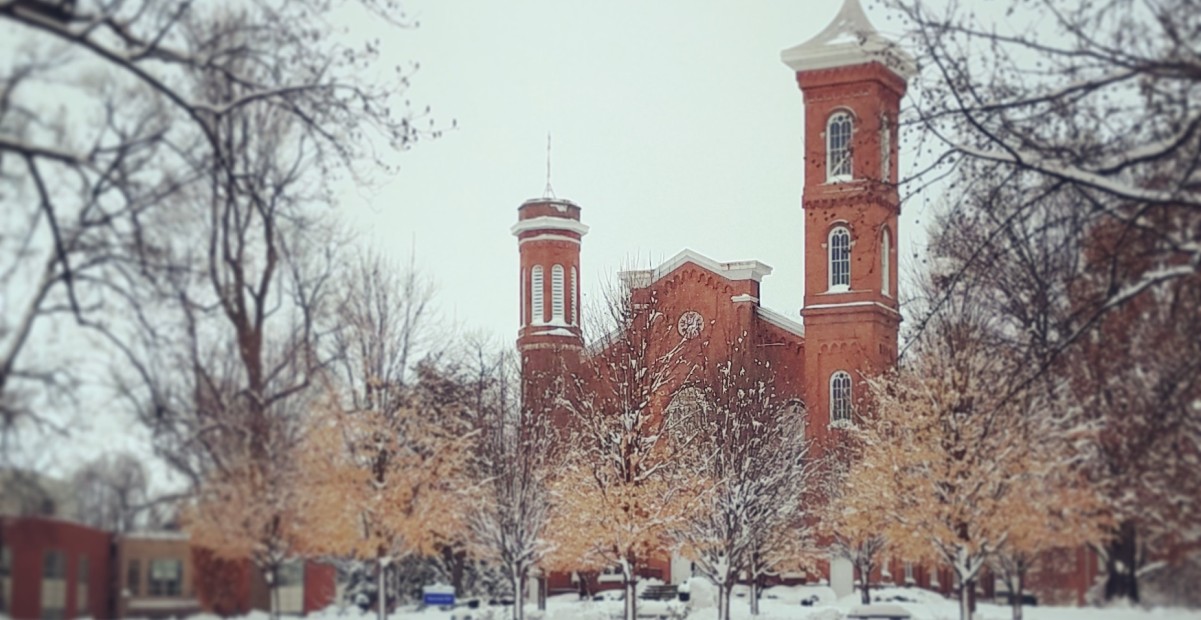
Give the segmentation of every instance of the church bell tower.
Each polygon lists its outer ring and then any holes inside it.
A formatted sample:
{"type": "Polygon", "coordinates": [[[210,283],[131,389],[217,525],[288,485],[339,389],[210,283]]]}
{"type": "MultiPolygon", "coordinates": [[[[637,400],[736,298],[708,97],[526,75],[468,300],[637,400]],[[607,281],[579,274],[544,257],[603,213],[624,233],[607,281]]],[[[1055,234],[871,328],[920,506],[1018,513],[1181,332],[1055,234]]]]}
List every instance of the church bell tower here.
{"type": "Polygon", "coordinates": [[[553,415],[554,406],[544,398],[553,383],[570,373],[569,369],[582,351],[580,257],[581,241],[589,228],[580,221],[581,208],[571,201],[552,197],[529,199],[518,208],[518,220],[510,230],[518,241],[520,260],[519,312],[520,318],[517,345],[521,360],[523,401],[527,409],[553,415]]]}
{"type": "Polygon", "coordinates": [[[897,224],[900,207],[897,185],[897,117],[908,79],[915,73],[913,58],[875,31],[857,0],[846,0],[832,23],[811,40],[781,52],[782,61],[794,72],[804,100],[804,178],[803,193],[805,270],[803,320],[805,328],[805,389],[812,433],[820,439],[855,423],[855,407],[866,391],[864,378],[895,365],[900,317],[897,300],[897,224]]]}

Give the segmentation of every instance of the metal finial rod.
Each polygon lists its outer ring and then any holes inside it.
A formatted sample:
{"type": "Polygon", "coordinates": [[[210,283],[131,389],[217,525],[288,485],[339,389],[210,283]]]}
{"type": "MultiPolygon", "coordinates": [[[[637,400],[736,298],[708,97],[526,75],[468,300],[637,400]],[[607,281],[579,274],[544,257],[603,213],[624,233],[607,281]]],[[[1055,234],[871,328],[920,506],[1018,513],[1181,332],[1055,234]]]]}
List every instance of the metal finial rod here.
{"type": "Polygon", "coordinates": [[[544,191],[544,198],[553,198],[555,197],[551,182],[551,135],[548,131],[547,140],[546,167],[546,185],[544,191]]]}

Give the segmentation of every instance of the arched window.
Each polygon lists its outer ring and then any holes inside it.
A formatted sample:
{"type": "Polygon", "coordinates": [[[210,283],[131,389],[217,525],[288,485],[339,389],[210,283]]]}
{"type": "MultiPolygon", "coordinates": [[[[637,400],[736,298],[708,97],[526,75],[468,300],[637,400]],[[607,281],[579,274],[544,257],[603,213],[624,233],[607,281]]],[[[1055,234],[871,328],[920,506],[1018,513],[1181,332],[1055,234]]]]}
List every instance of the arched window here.
{"type": "Polygon", "coordinates": [[[703,391],[696,387],[685,387],[676,392],[664,412],[664,429],[674,441],[680,444],[687,444],[696,438],[703,430],[708,404],[703,391]]]}
{"type": "Polygon", "coordinates": [[[520,272],[519,306],[520,313],[519,316],[519,321],[521,325],[525,325],[527,320],[526,315],[526,294],[527,270],[523,267],[520,272]]]}
{"type": "Polygon", "coordinates": [[[830,381],[830,420],[832,425],[849,425],[851,421],[851,377],[846,371],[838,371],[832,374],[830,381]]]}
{"type": "Polygon", "coordinates": [[[531,320],[531,324],[540,324],[545,322],[543,306],[544,293],[543,284],[543,268],[539,265],[535,265],[531,271],[531,311],[532,315],[531,320]]]}
{"type": "Polygon", "coordinates": [[[797,427],[800,432],[799,440],[804,440],[807,425],[806,420],[806,413],[804,404],[801,400],[793,399],[786,402],[780,412],[780,416],[788,416],[799,423],[797,427]]]}
{"type": "Polygon", "coordinates": [[[552,270],[552,321],[558,323],[563,323],[565,315],[565,307],[564,270],[562,265],[553,265],[552,270]]]}
{"type": "Polygon", "coordinates": [[[880,144],[881,170],[881,180],[886,183],[891,182],[891,123],[889,117],[886,115],[881,117],[880,144]]]}
{"type": "Polygon", "coordinates": [[[828,250],[829,262],[828,269],[829,289],[833,291],[838,290],[844,291],[849,289],[850,283],[850,255],[851,247],[849,230],[843,226],[838,226],[831,230],[828,237],[828,250]]]}
{"type": "Polygon", "coordinates": [[[832,182],[850,180],[852,176],[851,141],[853,123],[851,115],[847,112],[837,112],[829,118],[826,131],[827,153],[827,181],[832,182]]]}
{"type": "Polygon", "coordinates": [[[577,269],[573,266],[571,269],[571,278],[570,282],[571,292],[571,325],[578,325],[579,317],[578,302],[577,269]]]}
{"type": "Polygon", "coordinates": [[[889,230],[885,227],[882,232],[881,247],[881,271],[882,277],[881,288],[883,296],[890,296],[890,260],[891,242],[889,230]]]}

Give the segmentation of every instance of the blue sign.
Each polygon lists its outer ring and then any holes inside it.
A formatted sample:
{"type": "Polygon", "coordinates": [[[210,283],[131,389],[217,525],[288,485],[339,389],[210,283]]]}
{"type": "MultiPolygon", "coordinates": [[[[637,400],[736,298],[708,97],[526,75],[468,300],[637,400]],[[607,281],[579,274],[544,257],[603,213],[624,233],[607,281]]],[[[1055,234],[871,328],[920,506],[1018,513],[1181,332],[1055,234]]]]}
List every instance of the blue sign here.
{"type": "Polygon", "coordinates": [[[453,606],[455,603],[455,595],[452,593],[428,592],[423,592],[423,603],[428,606],[453,606]]]}

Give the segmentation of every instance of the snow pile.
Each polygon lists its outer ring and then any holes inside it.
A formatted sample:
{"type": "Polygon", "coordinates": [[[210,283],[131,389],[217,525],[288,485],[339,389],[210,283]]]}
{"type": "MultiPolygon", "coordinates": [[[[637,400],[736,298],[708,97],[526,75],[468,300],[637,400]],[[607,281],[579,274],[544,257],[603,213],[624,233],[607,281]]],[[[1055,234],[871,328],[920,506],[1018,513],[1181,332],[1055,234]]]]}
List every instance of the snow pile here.
{"type": "MultiPolygon", "coordinates": [[[[752,618],[746,598],[737,598],[731,601],[732,620],[844,620],[850,611],[862,606],[857,598],[847,597],[831,603],[823,602],[811,607],[801,605],[792,598],[808,591],[816,592],[817,587],[772,588],[780,598],[761,598],[761,615],[752,618]]],[[[1025,619],[1030,620],[1201,620],[1201,610],[1170,608],[1145,609],[1133,607],[1094,608],[1035,607],[1025,608],[1025,619]]],[[[581,601],[573,594],[548,597],[546,612],[539,612],[533,604],[526,605],[527,620],[611,620],[621,617],[623,608],[621,600],[581,601]]],[[[504,606],[444,610],[407,605],[390,614],[390,620],[506,620],[511,617],[512,608],[504,606]]],[[[674,619],[701,620],[716,620],[718,610],[711,604],[703,608],[692,607],[685,617],[679,602],[640,601],[640,613],[674,619]]],[[[912,614],[912,620],[958,620],[958,609],[955,601],[943,599],[929,602],[893,602],[912,614]]],[[[333,606],[306,616],[306,620],[375,620],[374,610],[365,613],[353,607],[343,610],[333,606]]],[[[1011,620],[1011,609],[1005,606],[980,603],[974,620],[1011,620]]],[[[266,612],[256,611],[235,620],[270,620],[266,612]]],[[[193,615],[187,620],[221,620],[212,614],[193,615]]],[[[698,580],[687,585],[694,592],[704,588],[698,580]]],[[[917,589],[895,588],[903,593],[917,589]]],[[[10,620],[6,616],[0,615],[0,620],[10,620]]]]}
{"type": "Polygon", "coordinates": [[[768,600],[778,600],[785,603],[796,605],[800,605],[805,601],[809,601],[812,606],[830,605],[839,599],[831,587],[823,585],[798,585],[794,586],[776,586],[765,589],[761,598],[768,600]]]}
{"type": "Polygon", "coordinates": [[[690,595],[689,605],[692,610],[710,609],[715,608],[718,595],[717,589],[707,578],[699,577],[692,577],[685,584],[690,595]]]}

